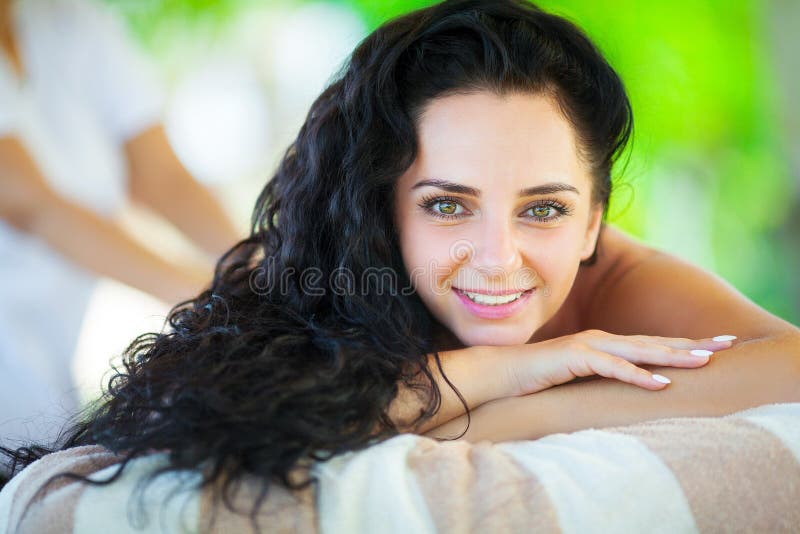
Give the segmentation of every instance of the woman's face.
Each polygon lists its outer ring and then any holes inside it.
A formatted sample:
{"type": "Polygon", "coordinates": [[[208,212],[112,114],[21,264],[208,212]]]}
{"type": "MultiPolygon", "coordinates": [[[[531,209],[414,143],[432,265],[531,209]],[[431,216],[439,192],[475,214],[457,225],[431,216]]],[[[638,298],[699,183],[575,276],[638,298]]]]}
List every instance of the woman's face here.
{"type": "Polygon", "coordinates": [[[432,314],[466,346],[523,344],[560,309],[572,287],[581,261],[590,257],[595,247],[603,209],[591,203],[591,176],[578,154],[574,132],[550,97],[528,94],[497,95],[486,92],[440,98],[428,103],[418,125],[418,158],[396,183],[394,213],[404,265],[415,289],[432,314]],[[506,296],[487,295],[500,292],[506,296]]]}

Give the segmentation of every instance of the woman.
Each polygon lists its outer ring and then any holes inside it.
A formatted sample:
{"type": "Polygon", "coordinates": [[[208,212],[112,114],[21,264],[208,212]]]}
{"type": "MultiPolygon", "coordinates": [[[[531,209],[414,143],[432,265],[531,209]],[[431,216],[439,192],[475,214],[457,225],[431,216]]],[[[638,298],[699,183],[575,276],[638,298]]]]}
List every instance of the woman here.
{"type": "MultiPolygon", "coordinates": [[[[131,458],[153,451],[169,451],[171,469],[194,468],[210,460],[204,480],[234,480],[249,472],[291,486],[304,482],[289,476],[295,467],[408,431],[443,437],[463,432],[465,412],[473,407],[467,438],[514,439],[558,430],[692,413],[717,414],[764,402],[797,400],[799,330],[751,303],[718,278],[636,242],[602,223],[611,191],[610,171],[631,132],[631,111],[621,81],[587,38],[574,26],[525,2],[459,0],[435,5],[388,22],[358,45],[342,75],[321,94],[255,206],[251,235],[222,257],[209,290],[171,312],[171,332],[141,336],[126,352],[125,369],[112,378],[103,401],[67,433],[57,449],[95,442],[131,458]],[[673,384],[636,364],[672,368],[673,384]],[[616,379],[564,384],[594,374],[616,379]],[[710,351],[722,351],[708,366],[710,351]]],[[[20,451],[16,457],[26,464],[44,451],[20,451]]]]}

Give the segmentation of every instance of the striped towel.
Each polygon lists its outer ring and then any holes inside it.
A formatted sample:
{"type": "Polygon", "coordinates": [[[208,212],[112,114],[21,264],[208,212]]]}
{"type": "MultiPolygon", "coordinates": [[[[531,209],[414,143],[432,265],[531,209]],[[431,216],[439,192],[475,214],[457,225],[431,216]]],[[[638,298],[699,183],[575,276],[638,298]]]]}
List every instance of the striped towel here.
{"type": "MultiPolygon", "coordinates": [[[[419,435],[401,435],[361,451],[348,453],[312,467],[320,485],[294,493],[274,485],[257,518],[263,532],[383,533],[482,532],[670,532],[800,532],[800,403],[766,405],[722,417],[662,419],[634,425],[550,435],[537,440],[500,443],[439,442],[419,435]]],[[[62,479],[37,498],[33,494],[50,475],[67,469],[105,479],[119,459],[100,447],[86,446],[51,454],[27,467],[0,492],[0,533],[78,532],[253,532],[248,512],[257,488],[256,480],[246,480],[233,502],[243,514],[235,514],[210,499],[210,490],[191,490],[168,497],[176,489],[199,481],[199,473],[170,474],[159,478],[142,494],[142,502],[132,497],[138,479],[167,462],[164,454],[155,454],[132,461],[117,482],[101,488],[62,479]]]]}

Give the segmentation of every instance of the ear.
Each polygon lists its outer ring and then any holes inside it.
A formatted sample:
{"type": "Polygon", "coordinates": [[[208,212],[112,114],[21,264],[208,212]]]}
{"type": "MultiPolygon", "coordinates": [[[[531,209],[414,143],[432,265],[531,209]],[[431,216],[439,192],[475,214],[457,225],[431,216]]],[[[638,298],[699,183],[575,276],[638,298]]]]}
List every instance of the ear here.
{"type": "Polygon", "coordinates": [[[584,245],[581,254],[581,261],[587,260],[594,252],[596,245],[602,220],[603,206],[592,207],[590,214],[584,239],[584,245]]]}

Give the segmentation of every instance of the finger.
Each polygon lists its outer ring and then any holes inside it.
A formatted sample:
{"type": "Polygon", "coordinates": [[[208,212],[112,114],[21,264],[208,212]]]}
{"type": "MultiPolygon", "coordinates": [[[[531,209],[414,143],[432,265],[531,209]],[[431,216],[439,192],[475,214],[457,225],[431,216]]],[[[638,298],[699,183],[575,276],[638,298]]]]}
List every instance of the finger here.
{"type": "Polygon", "coordinates": [[[594,336],[584,342],[593,349],[622,358],[634,364],[648,364],[688,368],[700,367],[708,363],[714,351],[703,349],[697,349],[695,345],[684,344],[680,347],[674,347],[656,342],[648,336],[608,335],[594,336]]]}
{"type": "Polygon", "coordinates": [[[621,338],[659,344],[682,350],[704,349],[714,351],[729,348],[736,342],[737,336],[728,334],[724,334],[706,338],[694,339],[690,338],[674,337],[639,335],[618,335],[595,329],[596,330],[586,330],[580,333],[585,335],[586,339],[621,338]]]}
{"type": "Polygon", "coordinates": [[[715,351],[722,350],[732,347],[736,340],[736,336],[724,334],[722,335],[698,339],[640,335],[626,336],[630,338],[663,345],[678,349],[685,350],[702,349],[715,351]]]}
{"type": "Polygon", "coordinates": [[[655,375],[635,365],[629,361],[603,352],[590,349],[585,349],[581,354],[570,366],[570,370],[577,376],[584,376],[597,375],[618,380],[650,390],[661,390],[669,383],[662,380],[669,380],[659,375],[655,375]]]}

